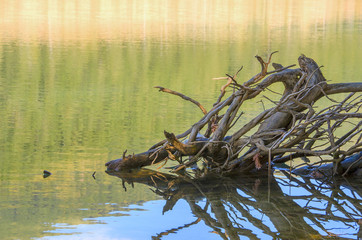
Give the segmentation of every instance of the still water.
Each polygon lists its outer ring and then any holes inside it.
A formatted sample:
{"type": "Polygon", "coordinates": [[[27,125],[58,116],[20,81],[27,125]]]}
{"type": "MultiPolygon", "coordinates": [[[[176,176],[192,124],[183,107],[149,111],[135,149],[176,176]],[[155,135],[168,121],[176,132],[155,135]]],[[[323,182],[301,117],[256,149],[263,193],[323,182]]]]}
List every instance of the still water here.
{"type": "MultiPolygon", "coordinates": [[[[150,1],[104,1],[100,0],[70,1],[24,0],[12,1],[0,0],[0,231],[1,239],[152,239],[273,239],[321,238],[319,236],[335,236],[356,239],[361,217],[361,183],[337,182],[335,187],[300,179],[291,182],[287,173],[279,172],[271,182],[264,179],[226,179],[210,183],[200,183],[203,195],[187,184],[182,184],[172,193],[156,188],[148,181],[150,175],[121,184],[123,176],[111,176],[105,173],[104,163],[121,156],[125,148],[131,153],[145,150],[163,137],[163,130],[181,133],[202,117],[202,112],[194,105],[167,94],[158,93],[154,86],[162,86],[184,93],[200,102],[209,110],[217,97],[222,83],[211,79],[235,72],[242,64],[245,68],[239,75],[242,81],[248,79],[259,71],[259,63],[253,58],[256,54],[264,56],[275,50],[279,51],[274,60],[284,65],[296,63],[299,55],[303,53],[324,67],[323,72],[326,78],[334,82],[360,82],[362,74],[360,60],[362,53],[362,2],[358,0],[290,1],[279,0],[181,1],[154,0],[150,1]],[[43,179],[42,170],[49,170],[53,175],[43,179]]],[[[243,109],[251,117],[263,108],[258,102],[243,109]]]]}

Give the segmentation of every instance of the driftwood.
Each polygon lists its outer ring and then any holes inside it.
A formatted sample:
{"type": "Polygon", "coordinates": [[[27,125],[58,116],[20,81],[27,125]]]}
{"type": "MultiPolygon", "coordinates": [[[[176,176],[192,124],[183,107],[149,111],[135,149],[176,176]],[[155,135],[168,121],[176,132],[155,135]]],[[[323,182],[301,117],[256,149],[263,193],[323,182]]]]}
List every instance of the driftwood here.
{"type": "Polygon", "coordinates": [[[362,82],[348,83],[328,84],[319,67],[314,60],[303,55],[298,58],[299,68],[291,69],[294,65],[283,67],[282,65],[273,63],[274,70],[269,72],[268,68],[271,62],[273,52],[265,62],[261,57],[256,56],[261,66],[261,72],[241,84],[237,80],[241,67],[236,74],[221,78],[227,81],[225,85],[221,87],[221,92],[212,108],[207,112],[200,103],[180,93],[161,87],[157,87],[161,91],[176,95],[197,105],[204,113],[203,117],[184,133],[177,135],[165,131],[165,139],[151,147],[148,151],[134,155],[129,155],[106,163],[107,171],[119,171],[133,169],[151,165],[170,159],[176,163],[172,171],[181,174],[191,167],[197,177],[212,173],[223,174],[236,174],[255,173],[264,168],[268,168],[270,173],[273,164],[278,164],[287,162],[300,157],[305,161],[304,165],[310,165],[308,157],[318,158],[317,163],[315,159],[311,168],[305,168],[303,174],[307,172],[312,177],[313,170],[317,170],[317,164],[326,164],[325,168],[332,169],[321,174],[315,174],[315,177],[326,177],[325,173],[332,175],[341,175],[360,174],[362,162],[361,120],[362,96],[355,93],[362,92],[362,82]],[[283,83],[285,89],[279,101],[275,102],[266,97],[276,105],[272,108],[267,109],[238,129],[232,129],[237,121],[243,122],[242,107],[247,101],[256,97],[270,86],[278,82],[283,83]],[[332,104],[324,109],[315,108],[315,103],[322,97],[328,98],[332,104]],[[332,99],[331,94],[350,93],[343,101],[339,102],[332,99]],[[228,88],[233,88],[232,93],[222,101],[228,88]]]}

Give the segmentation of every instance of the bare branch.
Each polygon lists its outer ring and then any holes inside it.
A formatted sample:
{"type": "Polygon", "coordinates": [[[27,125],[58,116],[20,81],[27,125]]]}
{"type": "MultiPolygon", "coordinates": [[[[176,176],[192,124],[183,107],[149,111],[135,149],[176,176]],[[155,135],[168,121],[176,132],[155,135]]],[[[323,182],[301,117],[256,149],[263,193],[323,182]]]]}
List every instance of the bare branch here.
{"type": "Polygon", "coordinates": [[[185,95],[180,93],[163,87],[157,86],[153,87],[156,88],[158,88],[160,92],[161,91],[167,93],[169,93],[180,97],[183,98],[183,99],[191,102],[198,106],[204,114],[207,114],[207,112],[205,108],[198,102],[189,97],[185,96],[185,95]]]}

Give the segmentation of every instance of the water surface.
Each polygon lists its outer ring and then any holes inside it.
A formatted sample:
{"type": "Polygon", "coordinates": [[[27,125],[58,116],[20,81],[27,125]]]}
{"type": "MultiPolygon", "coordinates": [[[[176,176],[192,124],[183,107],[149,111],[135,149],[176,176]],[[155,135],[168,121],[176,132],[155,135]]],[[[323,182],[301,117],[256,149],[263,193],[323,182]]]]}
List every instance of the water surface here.
{"type": "MultiPolygon", "coordinates": [[[[104,163],[121,156],[126,148],[130,153],[143,151],[163,137],[163,130],[181,133],[203,116],[197,107],[174,96],[158,92],[153,86],[163,86],[183,93],[197,100],[209,110],[217,97],[222,82],[211,79],[234,73],[242,64],[244,68],[240,75],[240,81],[248,79],[259,71],[259,64],[253,57],[258,54],[264,57],[276,49],[275,61],[287,65],[295,63],[302,52],[324,66],[323,72],[327,79],[336,82],[360,82],[362,73],[360,63],[362,35],[362,6],[359,0],[305,1],[250,1],[168,1],[164,0],[144,1],[21,1],[0,1],[0,154],[2,166],[0,170],[0,232],[3,239],[55,238],[64,239],[145,239],[155,236],[164,239],[193,239],[201,235],[213,240],[223,238],[203,220],[168,235],[157,236],[163,232],[198,220],[186,199],[180,199],[173,210],[161,215],[165,201],[161,196],[150,191],[148,185],[136,182],[124,192],[121,179],[104,174],[104,163]],[[44,180],[42,170],[48,170],[53,174],[44,180]]],[[[354,209],[355,215],[341,218],[336,224],[347,223],[343,229],[330,225],[327,230],[342,237],[356,237],[358,226],[356,222],[345,220],[361,216],[360,209],[354,209]]],[[[275,237],[281,230],[268,222],[269,231],[249,220],[243,222],[244,229],[254,229],[257,238],[275,237]]],[[[257,100],[243,109],[249,119],[264,107],[257,100]]],[[[328,235],[327,231],[310,223],[316,234],[328,235]]],[[[208,198],[200,197],[200,207],[205,207],[208,198]]],[[[252,213],[261,222],[263,213],[252,213]]],[[[353,198],[361,201],[360,194],[353,198]]],[[[239,236],[250,236],[243,232],[239,236]]],[[[224,228],[217,226],[223,233],[224,228]]]]}

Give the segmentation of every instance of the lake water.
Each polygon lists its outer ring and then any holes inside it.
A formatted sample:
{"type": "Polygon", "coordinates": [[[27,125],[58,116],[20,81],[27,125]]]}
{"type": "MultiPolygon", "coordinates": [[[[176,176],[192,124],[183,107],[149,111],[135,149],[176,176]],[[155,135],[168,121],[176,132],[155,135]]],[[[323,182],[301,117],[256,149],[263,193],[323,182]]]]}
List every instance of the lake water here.
{"type": "MultiPolygon", "coordinates": [[[[299,179],[289,182],[290,176],[277,172],[275,180],[255,179],[237,179],[201,184],[204,194],[196,193],[194,188],[186,184],[172,194],[155,188],[146,178],[132,180],[135,184],[122,184],[120,177],[105,174],[104,162],[121,157],[125,149],[132,153],[144,151],[163,138],[163,130],[181,133],[202,117],[202,112],[192,104],[169,94],[159,93],[153,86],[163,86],[185,94],[201,102],[208,111],[213,105],[223,83],[212,79],[234,73],[243,65],[239,78],[241,82],[259,72],[259,64],[253,57],[257,54],[264,57],[277,50],[274,60],[284,65],[294,64],[301,53],[313,58],[320,65],[326,78],[334,82],[360,82],[362,74],[360,63],[362,52],[362,2],[358,0],[287,1],[283,0],[198,1],[184,0],[136,0],[108,1],[104,0],[68,1],[26,0],[10,1],[0,0],[0,239],[251,239],[304,239],[336,235],[340,237],[356,239],[359,231],[358,219],[361,219],[361,184],[341,181],[335,186],[299,179]],[[49,178],[43,178],[43,169],[53,173],[49,178]],[[165,204],[171,204],[173,209],[163,213],[165,204]]],[[[243,109],[250,118],[263,108],[259,100],[243,109]]],[[[276,86],[274,90],[281,90],[281,86],[276,86]]]]}

